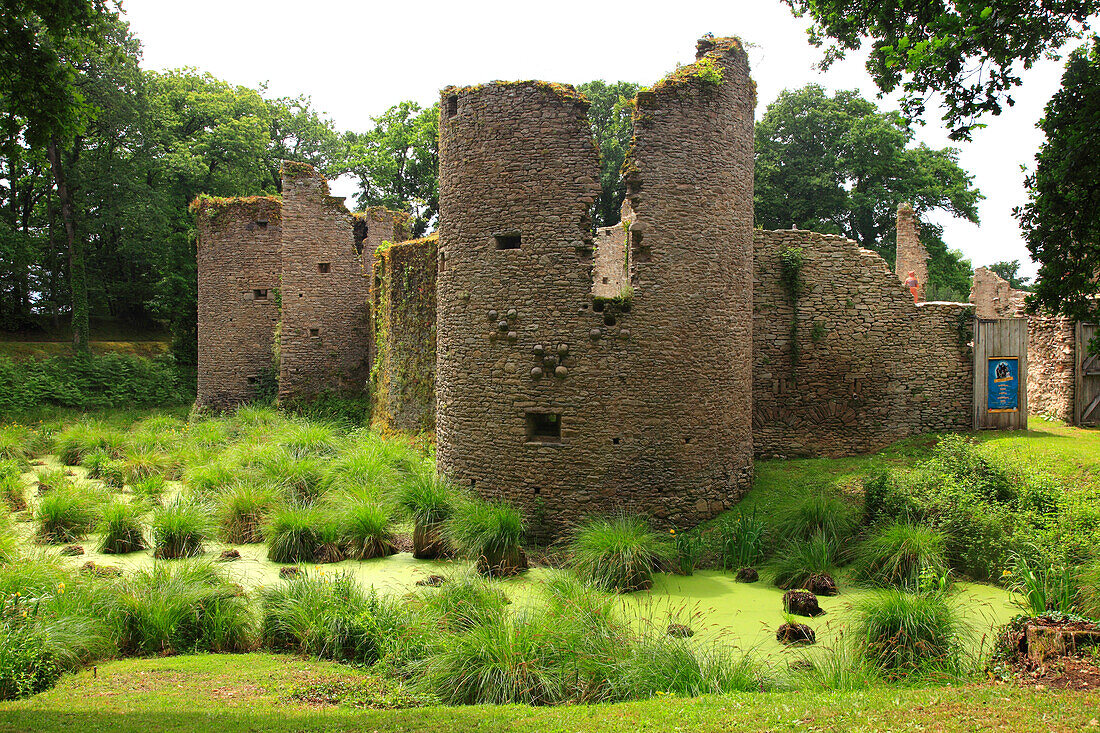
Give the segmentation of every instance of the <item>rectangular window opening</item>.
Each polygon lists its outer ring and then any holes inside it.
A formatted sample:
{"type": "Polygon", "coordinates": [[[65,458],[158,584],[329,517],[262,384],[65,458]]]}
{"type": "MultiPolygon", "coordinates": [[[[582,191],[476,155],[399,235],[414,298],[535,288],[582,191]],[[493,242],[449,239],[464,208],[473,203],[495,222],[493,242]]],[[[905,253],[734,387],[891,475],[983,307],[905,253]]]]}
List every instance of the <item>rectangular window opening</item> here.
{"type": "Polygon", "coordinates": [[[438,268],[438,272],[443,273],[446,267],[446,257],[444,252],[439,252],[438,268]]]}
{"type": "Polygon", "coordinates": [[[612,440],[613,445],[619,445],[621,440],[619,437],[613,437],[612,440]]]}
{"type": "Polygon", "coordinates": [[[453,117],[458,113],[458,100],[457,95],[448,95],[446,102],[446,109],[448,118],[453,117]]]}
{"type": "Polygon", "coordinates": [[[309,331],[309,335],[311,338],[315,338],[319,337],[319,328],[310,328],[309,331]]]}
{"type": "Polygon", "coordinates": [[[267,228],[268,224],[268,220],[257,220],[256,225],[262,230],[267,228]]]}
{"type": "Polygon", "coordinates": [[[322,274],[326,274],[330,273],[331,269],[331,263],[324,262],[322,263],[318,263],[317,268],[318,266],[318,272],[322,274]]]}
{"type": "Polygon", "coordinates": [[[521,235],[517,232],[511,232],[494,235],[497,250],[509,250],[520,249],[521,245],[521,235]]]}
{"type": "Polygon", "coordinates": [[[253,300],[268,300],[268,289],[253,289],[253,300]]]}
{"type": "Polygon", "coordinates": [[[561,415],[556,413],[528,412],[526,416],[526,435],[528,443],[561,443],[561,415]]]}

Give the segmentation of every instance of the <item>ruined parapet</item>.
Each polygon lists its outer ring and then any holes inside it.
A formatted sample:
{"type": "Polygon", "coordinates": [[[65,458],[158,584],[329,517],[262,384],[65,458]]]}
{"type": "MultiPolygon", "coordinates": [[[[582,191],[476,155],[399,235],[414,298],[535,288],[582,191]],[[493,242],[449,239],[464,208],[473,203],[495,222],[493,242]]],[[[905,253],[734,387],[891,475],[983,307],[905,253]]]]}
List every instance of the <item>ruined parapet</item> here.
{"type": "Polygon", "coordinates": [[[977,317],[984,319],[997,319],[1021,317],[1025,315],[1025,301],[1026,293],[1012,288],[1008,282],[986,267],[975,268],[969,300],[974,304],[977,317]]]}
{"type": "Polygon", "coordinates": [[[596,231],[595,248],[594,275],[592,293],[595,298],[609,300],[620,299],[628,295],[630,286],[629,265],[627,258],[626,240],[629,223],[624,222],[617,225],[601,228],[596,231]]]}
{"type": "Polygon", "coordinates": [[[914,272],[919,283],[917,296],[919,300],[925,300],[928,273],[927,268],[928,253],[919,238],[919,223],[911,204],[903,203],[898,206],[896,229],[896,246],[895,273],[902,282],[907,281],[909,271],[914,272]]]}
{"type": "Polygon", "coordinates": [[[308,398],[323,392],[360,393],[367,389],[372,333],[369,308],[369,281],[361,257],[362,242],[357,242],[353,217],[344,206],[343,199],[330,196],[327,182],[306,163],[283,162],[282,297],[279,398],[308,398]]]}
{"type": "Polygon", "coordinates": [[[199,234],[197,248],[198,292],[198,362],[197,405],[205,407],[226,408],[253,399],[266,381],[274,381],[273,353],[275,329],[278,318],[281,217],[281,202],[275,197],[215,198],[202,196],[193,201],[191,208],[197,217],[199,234]]]}
{"type": "Polygon", "coordinates": [[[375,338],[375,351],[372,368],[373,422],[384,430],[403,430],[411,432],[433,431],[435,427],[436,286],[438,236],[380,246],[374,253],[372,297],[375,338]]]}
{"type": "Polygon", "coordinates": [[[907,436],[936,431],[969,429],[972,425],[973,355],[968,344],[974,309],[962,303],[914,303],[881,257],[840,236],[793,231],[755,231],[755,270],[753,356],[753,427],[757,456],[800,455],[842,456],[874,451],[907,436]],[[794,300],[781,279],[780,254],[793,248],[801,248],[803,260],[799,272],[804,285],[794,300]]]}
{"type": "Polygon", "coordinates": [[[631,295],[611,302],[593,296],[595,265],[589,215],[599,189],[597,156],[586,115],[587,102],[569,87],[538,82],[500,83],[442,91],[440,132],[440,271],[438,275],[437,440],[439,469],[484,495],[511,500],[547,524],[539,529],[551,533],[586,515],[618,509],[643,512],[674,525],[691,526],[730,506],[748,487],[752,456],[750,427],[751,271],[753,91],[744,54],[736,40],[706,41],[699,65],[684,68],[639,102],[630,186],[637,215],[631,229],[631,295]]]}

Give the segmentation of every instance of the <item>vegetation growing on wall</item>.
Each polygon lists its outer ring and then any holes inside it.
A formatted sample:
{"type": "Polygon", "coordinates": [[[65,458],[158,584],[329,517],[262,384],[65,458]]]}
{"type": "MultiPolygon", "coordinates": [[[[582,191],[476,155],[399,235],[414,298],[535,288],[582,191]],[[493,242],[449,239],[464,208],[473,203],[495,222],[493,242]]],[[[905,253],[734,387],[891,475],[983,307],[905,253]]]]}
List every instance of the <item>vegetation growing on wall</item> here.
{"type": "Polygon", "coordinates": [[[790,330],[791,368],[793,378],[800,352],[798,340],[798,327],[799,323],[798,308],[798,299],[804,287],[804,278],[802,270],[805,260],[804,250],[799,247],[787,247],[779,253],[780,275],[780,280],[786,293],[792,308],[792,314],[790,330]]]}

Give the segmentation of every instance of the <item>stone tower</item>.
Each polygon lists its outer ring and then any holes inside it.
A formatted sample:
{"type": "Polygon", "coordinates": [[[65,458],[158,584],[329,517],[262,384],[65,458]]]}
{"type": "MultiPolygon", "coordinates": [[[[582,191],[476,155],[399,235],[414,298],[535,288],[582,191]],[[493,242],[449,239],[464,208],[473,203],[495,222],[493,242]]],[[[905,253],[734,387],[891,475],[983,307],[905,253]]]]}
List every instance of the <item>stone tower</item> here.
{"type": "Polygon", "coordinates": [[[618,510],[645,512],[668,525],[691,526],[727,508],[748,488],[752,465],[751,426],[753,89],[745,53],[737,39],[703,39],[695,63],[681,68],[636,99],[635,142],[626,174],[631,211],[627,246],[630,283],[615,297],[593,297],[594,258],[590,211],[598,190],[598,159],[587,117],[588,102],[568,86],[538,82],[496,83],[442,91],[440,128],[440,235],[438,259],[437,440],[439,469],[485,496],[511,500],[552,533],[588,514],[618,510]]]}
{"type": "Polygon", "coordinates": [[[896,229],[896,253],[895,272],[902,282],[906,281],[908,272],[914,271],[919,282],[918,299],[924,301],[926,291],[928,253],[919,239],[919,226],[915,212],[909,203],[903,203],[898,206],[896,229]]]}

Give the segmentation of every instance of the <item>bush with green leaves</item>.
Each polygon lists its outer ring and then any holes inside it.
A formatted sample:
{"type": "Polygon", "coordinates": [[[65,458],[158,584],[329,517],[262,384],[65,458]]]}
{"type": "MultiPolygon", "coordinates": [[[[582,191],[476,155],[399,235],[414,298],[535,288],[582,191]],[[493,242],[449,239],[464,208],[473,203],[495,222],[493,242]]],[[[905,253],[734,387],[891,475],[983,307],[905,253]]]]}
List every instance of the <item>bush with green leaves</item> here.
{"type": "Polygon", "coordinates": [[[52,490],[40,499],[34,511],[34,520],[37,525],[36,536],[39,541],[51,544],[73,542],[82,539],[94,528],[99,515],[99,497],[83,487],[71,486],[52,490]]]}
{"type": "Polygon", "coordinates": [[[320,527],[325,518],[316,507],[291,504],[277,507],[271,514],[263,530],[264,538],[268,545],[268,558],[274,562],[285,563],[312,562],[316,557],[320,546],[320,527]]]}
{"type": "Polygon", "coordinates": [[[229,544],[248,544],[263,542],[263,526],[276,503],[274,491],[269,487],[249,481],[242,481],[231,486],[218,497],[217,510],[217,517],[222,539],[229,544]]]}
{"type": "Polygon", "coordinates": [[[842,557],[842,548],[840,540],[819,530],[808,538],[791,541],[781,549],[772,562],[775,584],[783,589],[809,588],[825,576],[835,579],[842,557]]]}
{"type": "Polygon", "coordinates": [[[947,569],[946,554],[946,540],[942,533],[928,527],[901,521],[881,525],[873,528],[865,540],[856,548],[856,572],[860,579],[879,586],[892,586],[913,592],[920,590],[923,578],[938,578],[943,576],[947,569]]]}
{"type": "Polygon", "coordinates": [[[101,535],[99,547],[100,552],[106,554],[125,554],[146,549],[143,518],[149,509],[139,501],[129,502],[119,498],[113,498],[102,506],[96,531],[101,535]]]}
{"type": "Polygon", "coordinates": [[[914,675],[939,675],[956,676],[963,672],[964,662],[963,655],[965,628],[944,592],[912,594],[896,588],[878,591],[856,602],[850,640],[863,659],[892,679],[914,675]]]}
{"type": "Polygon", "coordinates": [[[262,598],[262,635],[265,645],[273,649],[363,664],[372,664],[381,658],[386,648],[386,636],[393,633],[403,614],[394,601],[381,598],[372,591],[366,594],[349,574],[338,574],[329,576],[318,573],[300,573],[295,577],[264,590],[262,598]]]}
{"type": "Polygon", "coordinates": [[[479,571],[487,575],[500,576],[511,575],[527,569],[526,557],[521,545],[526,529],[522,516],[518,510],[505,502],[487,502],[475,497],[466,497],[456,503],[452,515],[444,525],[444,536],[450,547],[458,554],[476,561],[479,571]]]}
{"type": "Polygon", "coordinates": [[[652,573],[668,564],[676,555],[669,535],[664,535],[651,529],[646,519],[635,515],[618,514],[592,518],[577,526],[571,533],[569,551],[571,564],[580,577],[603,589],[625,592],[648,589],[652,584],[652,573]]]}
{"type": "Polygon", "coordinates": [[[256,639],[255,621],[248,598],[215,567],[204,561],[185,561],[180,563],[160,564],[133,572],[122,581],[119,601],[121,622],[120,650],[125,654],[156,655],[204,651],[219,652],[242,652],[254,648],[256,639]]]}
{"type": "Polygon", "coordinates": [[[453,512],[456,494],[446,478],[437,473],[434,465],[429,464],[411,474],[401,483],[396,496],[397,505],[404,516],[413,522],[413,555],[419,559],[435,559],[443,551],[442,528],[453,512]]]}
{"type": "Polygon", "coordinates": [[[153,510],[151,522],[153,546],[158,559],[174,559],[195,557],[202,554],[205,548],[205,543],[214,535],[214,523],[211,511],[206,504],[185,494],[179,494],[153,510]]]}

